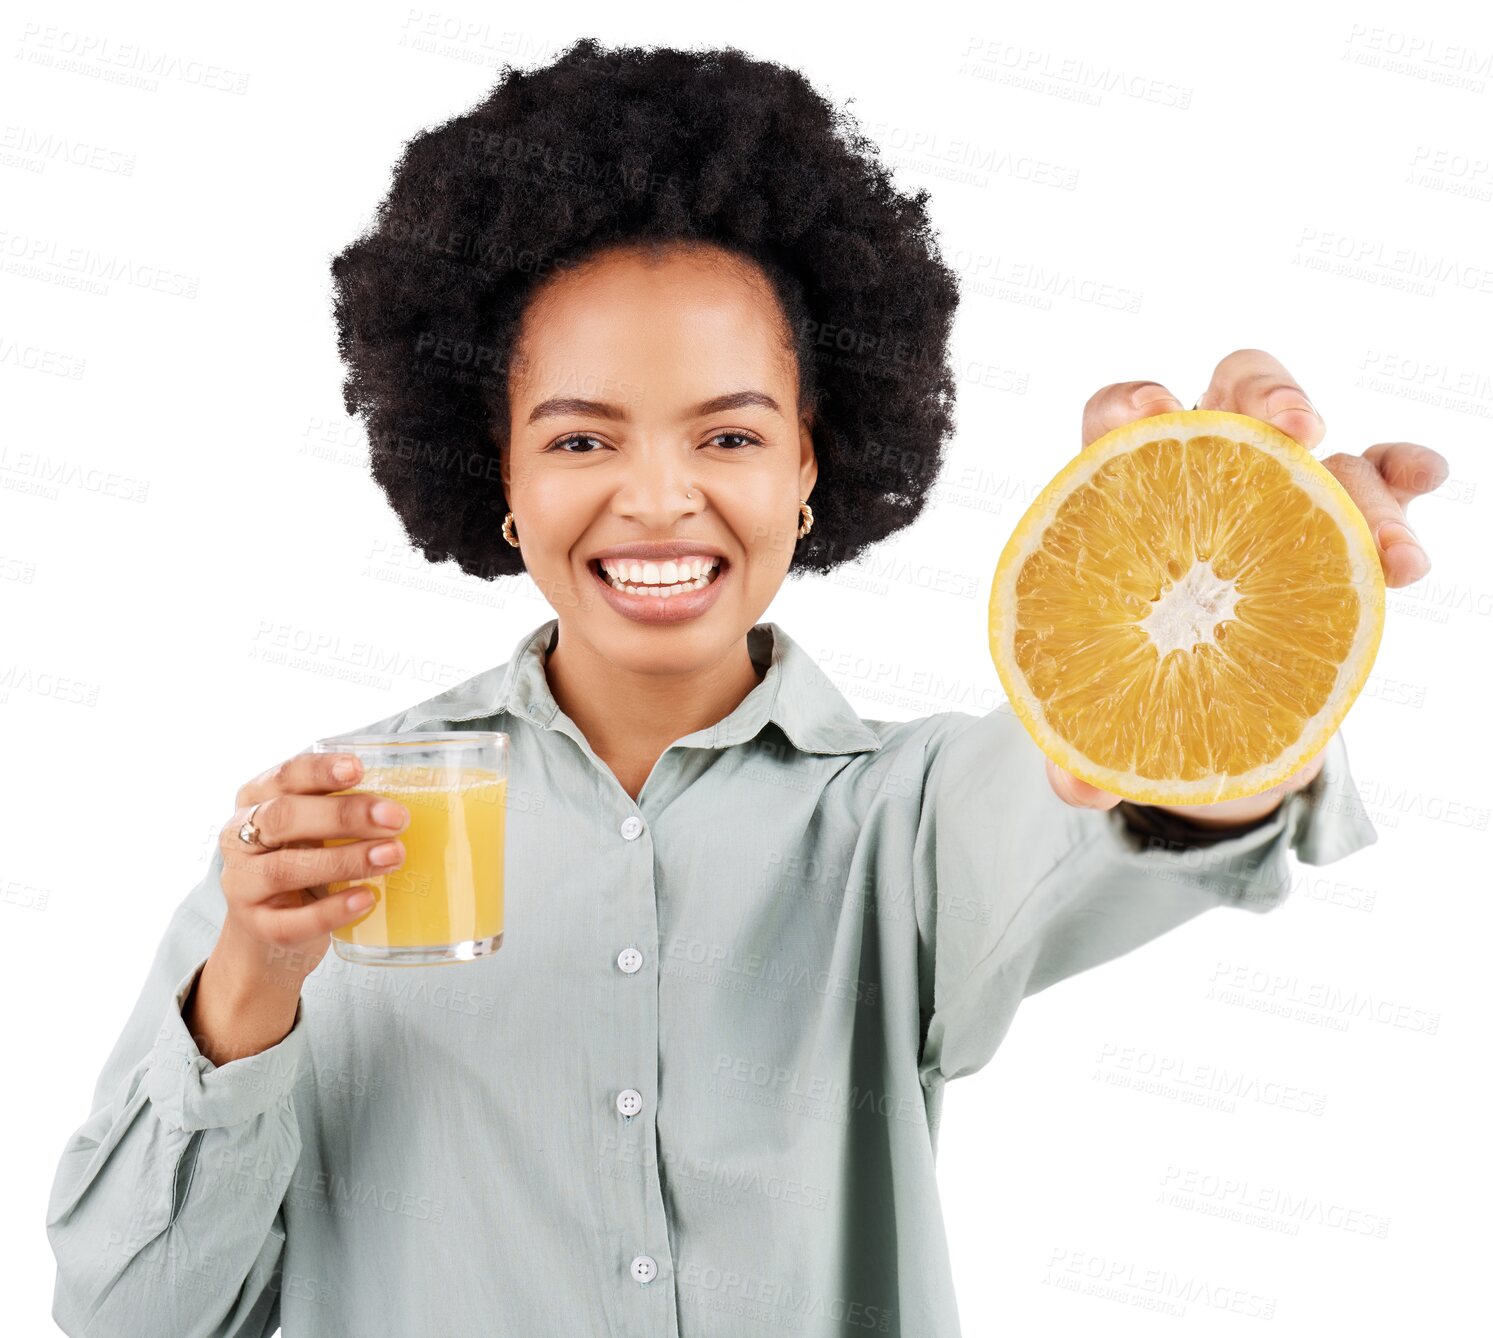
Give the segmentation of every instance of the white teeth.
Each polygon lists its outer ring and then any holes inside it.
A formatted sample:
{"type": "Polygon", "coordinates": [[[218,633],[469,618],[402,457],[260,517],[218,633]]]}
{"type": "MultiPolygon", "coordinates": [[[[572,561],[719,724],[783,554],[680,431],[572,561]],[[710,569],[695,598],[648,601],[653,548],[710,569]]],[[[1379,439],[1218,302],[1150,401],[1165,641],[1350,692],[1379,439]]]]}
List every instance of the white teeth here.
{"type": "Polygon", "coordinates": [[[600,559],[599,564],[610,584],[629,593],[664,598],[702,588],[717,576],[720,558],[712,556],[668,560],[661,562],[642,562],[613,559],[600,559]]]}
{"type": "Polygon", "coordinates": [[[720,560],[712,556],[645,562],[614,559],[600,559],[600,565],[615,583],[628,583],[640,586],[659,587],[697,581],[701,576],[717,568],[720,560]]]}

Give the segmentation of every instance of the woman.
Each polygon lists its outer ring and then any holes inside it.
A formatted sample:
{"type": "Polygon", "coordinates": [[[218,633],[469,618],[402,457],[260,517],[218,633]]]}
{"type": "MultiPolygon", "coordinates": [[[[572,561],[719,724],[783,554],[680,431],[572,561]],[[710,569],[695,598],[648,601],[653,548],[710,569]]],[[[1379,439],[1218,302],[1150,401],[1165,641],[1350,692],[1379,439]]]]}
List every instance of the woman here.
{"type": "MultiPolygon", "coordinates": [[[[519,638],[509,659],[459,686],[348,733],[493,728],[511,735],[506,946],[459,969],[366,970],[326,955],[329,934],[365,904],[326,885],[386,870],[406,814],[389,801],[334,799],[352,755],[299,753],[244,784],[207,875],[176,909],[140,997],[58,1169],[47,1224],[58,1262],[55,1316],[69,1334],[433,1334],[957,1334],[958,1324],[933,1167],[943,1085],[989,1061],[1024,995],[1131,949],[1214,905],[1270,907],[1285,893],[1290,854],[1320,864],[1372,843],[1339,740],[1281,790],[1207,810],[1147,811],[1051,771],[1009,713],[862,721],[798,642],[762,615],[791,571],[827,571],[912,522],[924,505],[952,419],[947,343],[957,293],[916,197],[897,193],[866,142],[795,73],[730,52],[607,50],[583,40],[539,72],[510,71],[483,105],[410,143],[372,230],[334,262],[348,408],[368,416],[374,474],[424,555],[485,577],[528,573],[557,615],[519,638]]],[[[1203,403],[1271,419],[1311,446],[1323,425],[1279,363],[1251,349],[1223,360],[1203,403]]],[[[1445,469],[1433,451],[1395,445],[1334,466],[1382,536],[1403,523],[1411,468],[1445,469]]],[[[1085,440],[1131,417],[1181,407],[1153,382],[1102,390],[1085,409],[1085,440]]],[[[1392,585],[1414,578],[1424,560],[1402,543],[1384,551],[1392,585]]]]}

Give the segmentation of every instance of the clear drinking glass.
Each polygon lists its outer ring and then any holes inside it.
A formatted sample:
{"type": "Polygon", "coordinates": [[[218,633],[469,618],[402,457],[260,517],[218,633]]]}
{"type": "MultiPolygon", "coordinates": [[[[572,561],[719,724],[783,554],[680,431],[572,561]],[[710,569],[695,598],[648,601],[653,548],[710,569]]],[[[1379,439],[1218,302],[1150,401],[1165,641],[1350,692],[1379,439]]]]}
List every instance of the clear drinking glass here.
{"type": "MultiPolygon", "coordinates": [[[[410,824],[396,835],[406,849],[405,861],[395,870],[327,884],[329,894],[363,883],[374,889],[375,901],[361,917],[332,932],[334,951],[347,961],[371,965],[427,965],[471,960],[496,952],[503,940],[505,813],[509,738],[488,730],[332,737],[316,741],[313,752],[354,752],[364,764],[360,781],[335,793],[376,793],[403,804],[410,812],[410,824]]],[[[323,841],[326,846],[348,844],[353,837],[323,841]]]]}

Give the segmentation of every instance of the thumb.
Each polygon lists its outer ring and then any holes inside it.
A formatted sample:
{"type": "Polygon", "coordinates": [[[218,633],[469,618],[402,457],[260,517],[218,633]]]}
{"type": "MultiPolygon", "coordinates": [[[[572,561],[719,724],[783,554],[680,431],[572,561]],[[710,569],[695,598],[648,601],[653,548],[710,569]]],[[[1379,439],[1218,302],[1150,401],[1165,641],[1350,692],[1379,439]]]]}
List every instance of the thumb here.
{"type": "Polygon", "coordinates": [[[1049,757],[1046,761],[1046,770],[1049,783],[1059,798],[1073,807],[1108,810],[1120,802],[1120,796],[1111,794],[1080,779],[1058,766],[1049,757]]]}

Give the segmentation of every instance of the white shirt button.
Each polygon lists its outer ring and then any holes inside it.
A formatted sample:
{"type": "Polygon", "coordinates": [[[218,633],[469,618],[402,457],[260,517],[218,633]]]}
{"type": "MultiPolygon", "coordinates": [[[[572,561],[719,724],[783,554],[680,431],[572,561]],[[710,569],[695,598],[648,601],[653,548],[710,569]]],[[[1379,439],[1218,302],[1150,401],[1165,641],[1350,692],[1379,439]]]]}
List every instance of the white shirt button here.
{"type": "Polygon", "coordinates": [[[635,815],[630,815],[623,820],[620,826],[621,836],[630,841],[636,839],[643,830],[643,821],[635,815]]]}
{"type": "Polygon", "coordinates": [[[618,1094],[616,1101],[616,1107],[623,1116],[633,1116],[639,1113],[643,1106],[643,1100],[641,1095],[636,1089],[625,1089],[618,1094]]]}
{"type": "Polygon", "coordinates": [[[640,969],[643,962],[642,952],[633,947],[628,947],[619,952],[616,959],[616,964],[621,971],[627,974],[634,974],[640,969]]]}
{"type": "Polygon", "coordinates": [[[652,1257],[645,1254],[639,1254],[632,1262],[631,1269],[633,1278],[640,1283],[646,1283],[652,1280],[657,1274],[657,1263],[652,1257]]]}

